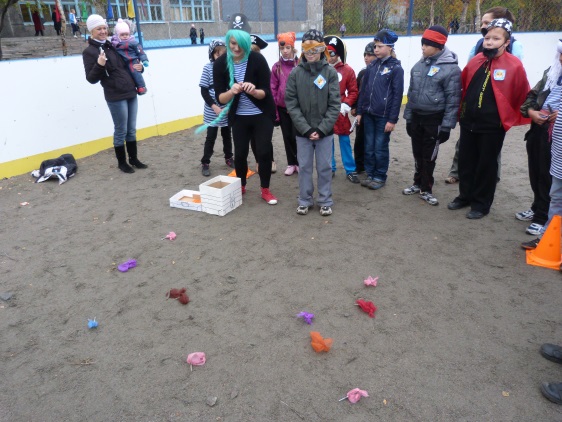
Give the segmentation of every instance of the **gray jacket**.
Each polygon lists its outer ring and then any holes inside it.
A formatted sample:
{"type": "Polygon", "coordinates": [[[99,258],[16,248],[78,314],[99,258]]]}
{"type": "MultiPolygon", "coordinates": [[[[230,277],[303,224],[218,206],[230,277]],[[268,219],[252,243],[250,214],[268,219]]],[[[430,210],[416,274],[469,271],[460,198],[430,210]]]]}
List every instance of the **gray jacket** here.
{"type": "Polygon", "coordinates": [[[408,122],[412,120],[412,113],[426,115],[444,112],[444,116],[441,125],[442,129],[451,129],[456,126],[462,90],[461,81],[461,71],[458,65],[458,56],[446,47],[442,52],[431,57],[423,58],[413,66],[411,72],[410,85],[408,91],[408,100],[403,117],[408,122]]]}
{"type": "Polygon", "coordinates": [[[318,130],[325,136],[332,134],[334,126],[340,111],[340,91],[338,75],[337,71],[327,63],[323,56],[319,62],[308,62],[304,57],[297,67],[291,71],[286,85],[285,98],[286,107],[299,136],[308,137],[313,131],[318,130]],[[321,89],[315,83],[320,75],[325,83],[321,89]]]}

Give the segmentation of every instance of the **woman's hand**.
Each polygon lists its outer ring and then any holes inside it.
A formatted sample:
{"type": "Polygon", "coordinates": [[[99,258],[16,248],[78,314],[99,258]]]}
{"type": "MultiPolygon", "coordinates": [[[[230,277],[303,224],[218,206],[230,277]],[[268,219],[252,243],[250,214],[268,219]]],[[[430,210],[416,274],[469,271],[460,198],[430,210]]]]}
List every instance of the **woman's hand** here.
{"type": "Polygon", "coordinates": [[[143,65],[140,63],[136,63],[138,64],[133,64],[133,67],[136,71],[141,72],[142,72],[143,68],[143,65]]]}
{"type": "Polygon", "coordinates": [[[107,59],[105,53],[105,51],[101,50],[99,55],[98,58],[97,62],[100,66],[104,67],[106,63],[107,59]]]}
{"type": "Polygon", "coordinates": [[[249,82],[244,82],[241,84],[242,86],[243,91],[250,95],[254,96],[255,86],[255,85],[249,82]]]}

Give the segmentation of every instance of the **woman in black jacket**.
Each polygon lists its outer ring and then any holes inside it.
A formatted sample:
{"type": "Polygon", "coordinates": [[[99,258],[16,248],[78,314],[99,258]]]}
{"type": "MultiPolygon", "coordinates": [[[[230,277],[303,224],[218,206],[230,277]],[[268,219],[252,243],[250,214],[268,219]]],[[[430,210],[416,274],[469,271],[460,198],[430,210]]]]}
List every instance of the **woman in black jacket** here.
{"type": "Polygon", "coordinates": [[[241,179],[242,193],[245,193],[246,177],[248,166],[247,159],[249,151],[250,139],[256,139],[256,154],[259,166],[259,174],[261,186],[261,196],[268,204],[273,205],[277,203],[277,198],[269,191],[272,165],[272,138],[275,116],[275,106],[270,88],[270,72],[268,63],[262,55],[251,51],[250,29],[246,17],[240,13],[234,16],[226,36],[227,53],[216,60],[213,69],[214,87],[217,101],[221,104],[226,104],[225,108],[218,118],[222,118],[224,113],[228,113],[235,149],[234,155],[236,175],[241,179]]]}
{"type": "MultiPolygon", "coordinates": [[[[134,173],[134,169],[126,162],[125,144],[129,155],[129,163],[140,170],[148,167],[137,159],[136,125],[137,111],[138,107],[136,87],[133,79],[123,59],[119,55],[108,39],[108,28],[105,19],[99,15],[89,15],[87,22],[87,27],[92,36],[88,40],[88,47],[82,52],[84,65],[87,81],[93,84],[100,82],[104,90],[104,95],[114,123],[114,147],[119,169],[126,173],[134,173]]],[[[132,66],[138,71],[143,72],[143,65],[139,63],[132,66]]]]}

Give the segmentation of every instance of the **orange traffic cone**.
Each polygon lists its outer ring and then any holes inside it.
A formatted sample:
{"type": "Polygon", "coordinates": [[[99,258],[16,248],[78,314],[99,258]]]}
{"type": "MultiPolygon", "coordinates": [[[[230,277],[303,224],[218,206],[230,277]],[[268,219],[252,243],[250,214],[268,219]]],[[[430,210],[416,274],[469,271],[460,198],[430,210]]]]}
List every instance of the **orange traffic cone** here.
{"type": "Polygon", "coordinates": [[[555,214],[547,229],[536,248],[536,249],[526,251],[526,264],[544,267],[557,270],[561,270],[562,257],[561,254],[561,216],[555,214]]]}

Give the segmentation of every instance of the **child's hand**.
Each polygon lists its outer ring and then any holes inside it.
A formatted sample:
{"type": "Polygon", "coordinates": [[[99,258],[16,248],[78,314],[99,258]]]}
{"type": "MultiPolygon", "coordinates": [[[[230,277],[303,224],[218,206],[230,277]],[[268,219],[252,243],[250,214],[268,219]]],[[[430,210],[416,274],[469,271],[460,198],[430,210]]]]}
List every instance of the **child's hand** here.
{"type": "Polygon", "coordinates": [[[143,66],[145,67],[149,67],[149,62],[146,60],[142,62],[143,66]]]}
{"type": "Polygon", "coordinates": [[[385,126],[384,132],[386,133],[391,132],[394,130],[395,126],[395,124],[390,122],[387,122],[385,126]]]}
{"type": "Polygon", "coordinates": [[[213,110],[217,116],[221,113],[222,110],[218,105],[214,104],[213,103],[212,108],[213,110]]]}
{"type": "Polygon", "coordinates": [[[542,112],[536,110],[528,109],[528,114],[531,119],[534,123],[538,125],[543,125],[546,121],[550,120],[548,115],[543,115],[542,112]]]}
{"type": "Polygon", "coordinates": [[[132,66],[136,71],[141,72],[142,72],[143,68],[143,65],[139,63],[135,63],[137,64],[133,64],[132,66]]]}
{"type": "Polygon", "coordinates": [[[244,92],[248,93],[249,95],[253,95],[253,91],[255,90],[255,85],[249,82],[243,82],[242,84],[242,88],[244,92]]]}
{"type": "Polygon", "coordinates": [[[235,84],[234,83],[230,89],[233,94],[236,95],[242,92],[243,90],[242,86],[240,84],[236,83],[235,84]]]}
{"type": "Polygon", "coordinates": [[[310,134],[309,139],[313,141],[321,139],[320,138],[320,137],[318,133],[316,132],[312,132],[314,133],[310,134]]]}

